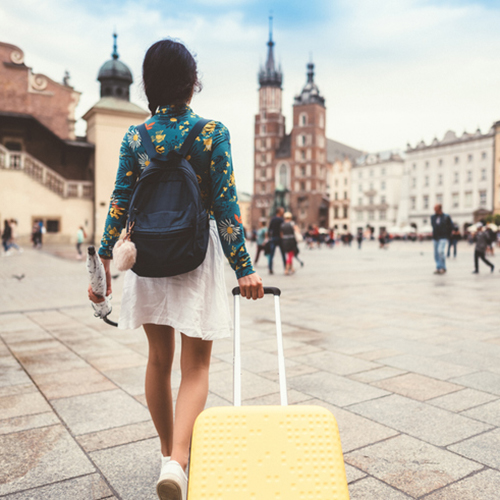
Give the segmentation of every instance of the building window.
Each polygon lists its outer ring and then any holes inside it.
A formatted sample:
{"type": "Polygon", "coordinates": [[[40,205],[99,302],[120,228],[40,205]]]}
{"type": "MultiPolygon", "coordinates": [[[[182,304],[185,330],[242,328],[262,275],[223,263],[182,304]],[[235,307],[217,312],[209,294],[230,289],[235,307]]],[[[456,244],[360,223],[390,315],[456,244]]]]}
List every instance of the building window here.
{"type": "Polygon", "coordinates": [[[334,207],[334,219],[338,219],[338,207],[334,207]]]}
{"type": "Polygon", "coordinates": [[[415,188],[417,183],[417,179],[416,178],[412,178],[412,188],[415,188]]]}
{"type": "Polygon", "coordinates": [[[345,206],[343,208],[343,218],[346,219],[348,218],[348,208],[349,207],[345,206]]]}
{"type": "Polygon", "coordinates": [[[485,206],[487,202],[487,194],[485,190],[481,190],[480,192],[479,190],[479,202],[480,206],[485,206]]]}
{"type": "Polygon", "coordinates": [[[361,184],[359,184],[359,191],[362,192],[363,190],[363,185],[361,184]]]}
{"type": "Polygon", "coordinates": [[[438,176],[438,185],[442,185],[443,181],[443,176],[444,175],[440,174],[438,176]]]}
{"type": "Polygon", "coordinates": [[[380,220],[386,220],[386,210],[380,210],[379,217],[380,220]]]}
{"type": "Polygon", "coordinates": [[[472,207],[472,193],[470,190],[469,192],[465,192],[464,202],[464,206],[468,208],[472,207]]]}
{"type": "Polygon", "coordinates": [[[473,156],[474,155],[470,154],[468,156],[468,162],[472,162],[473,158],[473,156]]]}
{"type": "Polygon", "coordinates": [[[306,176],[306,169],[303,165],[301,168],[301,176],[304,177],[306,176]]]}
{"type": "Polygon", "coordinates": [[[436,203],[438,204],[442,204],[443,200],[443,195],[441,194],[436,194],[436,203]]]}
{"type": "Polygon", "coordinates": [[[303,149],[301,152],[301,156],[302,160],[305,160],[306,157],[305,152],[303,149]]]}
{"type": "Polygon", "coordinates": [[[263,208],[261,210],[261,217],[264,218],[266,217],[266,210],[267,209],[263,208]]]}
{"type": "Polygon", "coordinates": [[[266,192],[266,184],[262,183],[264,184],[261,184],[261,194],[265,194],[266,192]]]}
{"type": "Polygon", "coordinates": [[[413,163],[412,165],[412,169],[415,170],[416,170],[416,163],[413,163]]]}
{"type": "Polygon", "coordinates": [[[299,122],[301,126],[305,126],[307,123],[307,114],[303,113],[300,116],[299,122]]]}
{"type": "Polygon", "coordinates": [[[486,180],[486,170],[484,167],[481,171],[481,179],[482,181],[486,180]]]}
{"type": "Polygon", "coordinates": [[[347,200],[347,191],[344,191],[344,200],[347,200]]]}
{"type": "Polygon", "coordinates": [[[471,182],[472,181],[472,177],[473,173],[472,170],[468,170],[470,171],[467,171],[467,182],[471,182]]]}
{"type": "Polygon", "coordinates": [[[263,125],[261,127],[261,134],[265,134],[266,132],[266,127],[267,126],[263,125]]]}
{"type": "Polygon", "coordinates": [[[373,205],[374,203],[374,196],[369,196],[369,198],[367,199],[369,199],[368,203],[369,205],[373,205]]]}
{"type": "Polygon", "coordinates": [[[361,197],[359,198],[358,199],[358,206],[362,206],[363,204],[363,198],[361,197]]]}
{"type": "Polygon", "coordinates": [[[357,221],[363,221],[363,213],[362,211],[358,211],[357,214],[357,221]]]}
{"type": "Polygon", "coordinates": [[[370,177],[373,177],[374,172],[373,169],[370,169],[369,173],[370,177]]]}
{"type": "Polygon", "coordinates": [[[381,174],[383,177],[386,173],[386,170],[387,169],[383,168],[381,170],[381,174]]]}
{"type": "Polygon", "coordinates": [[[487,155],[487,154],[486,152],[482,152],[481,155],[481,159],[486,159],[487,155]]]}
{"type": "Polygon", "coordinates": [[[306,145],[306,137],[307,136],[303,135],[301,137],[301,145],[304,146],[306,145]]]}
{"type": "Polygon", "coordinates": [[[425,176],[424,181],[424,186],[427,187],[429,186],[429,176],[425,176]]]}
{"type": "Polygon", "coordinates": [[[381,184],[381,190],[385,190],[386,186],[386,185],[385,181],[382,181],[381,184]]]}
{"type": "Polygon", "coordinates": [[[424,195],[423,198],[423,209],[428,209],[429,207],[429,197],[428,195],[424,195]]]}
{"type": "Polygon", "coordinates": [[[344,177],[344,185],[347,186],[348,182],[347,176],[345,179],[344,177]]]}
{"type": "Polygon", "coordinates": [[[266,161],[266,156],[265,154],[261,154],[261,163],[265,163],[266,161]]]}
{"type": "Polygon", "coordinates": [[[459,172],[454,172],[454,183],[459,183],[459,172]]]}
{"type": "Polygon", "coordinates": [[[384,195],[382,195],[380,200],[381,204],[385,204],[386,202],[386,196],[384,195]]]}
{"type": "Polygon", "coordinates": [[[425,168],[429,168],[429,163],[427,160],[425,163],[425,168]]]}
{"type": "Polygon", "coordinates": [[[441,159],[438,160],[438,165],[441,166],[442,166],[443,162],[443,160],[441,159]]]}
{"type": "Polygon", "coordinates": [[[300,184],[300,189],[301,191],[305,191],[305,184],[306,183],[302,182],[300,184]]]}
{"type": "Polygon", "coordinates": [[[338,200],[338,192],[335,192],[334,195],[334,199],[337,200],[338,200]]]}
{"type": "Polygon", "coordinates": [[[368,219],[371,221],[375,220],[375,211],[371,210],[368,213],[368,219]]]}
{"type": "Polygon", "coordinates": [[[363,172],[360,170],[358,173],[358,177],[361,179],[363,176],[363,172]]]}
{"type": "Polygon", "coordinates": [[[369,186],[369,189],[372,190],[374,189],[374,184],[371,182],[369,186]]]}
{"type": "Polygon", "coordinates": [[[47,233],[58,233],[60,229],[60,222],[58,219],[54,220],[52,220],[48,219],[46,222],[46,229],[47,233]]]}
{"type": "Polygon", "coordinates": [[[286,164],[281,164],[279,170],[279,185],[283,188],[288,188],[289,186],[289,181],[288,168],[286,164]]]}
{"type": "Polygon", "coordinates": [[[261,148],[264,149],[265,149],[266,145],[266,143],[265,139],[261,139],[261,148]]]}
{"type": "Polygon", "coordinates": [[[410,199],[410,203],[411,209],[416,209],[416,197],[411,197],[410,199]]]}
{"type": "Polygon", "coordinates": [[[452,196],[452,207],[454,208],[458,208],[459,206],[459,194],[457,193],[453,193],[452,196]]]}
{"type": "Polygon", "coordinates": [[[454,163],[457,164],[459,163],[459,157],[457,156],[455,157],[454,158],[454,163]]]}

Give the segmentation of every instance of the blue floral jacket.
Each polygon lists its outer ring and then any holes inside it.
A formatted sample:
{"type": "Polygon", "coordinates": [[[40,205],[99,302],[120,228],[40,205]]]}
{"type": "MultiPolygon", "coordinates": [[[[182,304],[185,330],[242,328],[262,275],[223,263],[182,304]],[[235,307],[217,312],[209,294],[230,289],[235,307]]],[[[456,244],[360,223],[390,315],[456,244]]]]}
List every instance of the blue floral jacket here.
{"type": "MultiPolygon", "coordinates": [[[[251,260],[245,246],[245,240],[237,196],[231,154],[229,131],[221,122],[210,121],[205,127],[194,143],[187,157],[197,175],[203,203],[207,211],[216,221],[220,238],[225,255],[238,278],[254,273],[251,260]]],[[[136,181],[142,170],[149,165],[149,160],[137,129],[132,125],[122,141],[118,171],[99,252],[104,258],[111,258],[113,247],[125,225],[132,191],[136,181]]],[[[200,118],[186,105],[160,106],[157,113],[146,121],[146,127],[153,141],[156,151],[161,154],[173,149],[178,150],[194,124],[200,118]]]]}

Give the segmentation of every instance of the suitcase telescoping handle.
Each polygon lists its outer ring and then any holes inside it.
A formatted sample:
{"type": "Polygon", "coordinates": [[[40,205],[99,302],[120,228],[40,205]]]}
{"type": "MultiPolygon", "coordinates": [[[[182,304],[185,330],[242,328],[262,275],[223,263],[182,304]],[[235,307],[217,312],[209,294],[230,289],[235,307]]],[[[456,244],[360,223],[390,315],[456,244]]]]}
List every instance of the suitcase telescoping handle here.
{"type": "MultiPolygon", "coordinates": [[[[232,291],[234,298],[234,338],[233,361],[234,378],[233,385],[233,392],[234,406],[241,406],[241,337],[240,314],[240,287],[235,287],[232,291]]],[[[274,295],[275,309],[276,328],[278,352],[279,381],[280,385],[280,397],[281,405],[285,406],[288,404],[287,399],[287,394],[285,368],[285,363],[282,334],[280,307],[280,301],[281,289],[274,287],[264,287],[264,294],[270,294],[274,295]]]]}

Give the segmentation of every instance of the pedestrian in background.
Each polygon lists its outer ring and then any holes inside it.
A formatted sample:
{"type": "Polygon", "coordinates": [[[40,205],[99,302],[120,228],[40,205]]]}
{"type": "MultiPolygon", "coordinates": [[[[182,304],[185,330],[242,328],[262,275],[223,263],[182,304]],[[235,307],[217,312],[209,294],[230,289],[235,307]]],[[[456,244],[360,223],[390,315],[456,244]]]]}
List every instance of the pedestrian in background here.
{"type": "Polygon", "coordinates": [[[255,258],[254,265],[256,265],[258,261],[260,254],[265,251],[265,245],[267,234],[266,221],[264,220],[260,222],[260,227],[256,234],[255,240],[257,244],[257,253],[255,258]]]}
{"type": "Polygon", "coordinates": [[[457,244],[461,237],[459,229],[457,225],[453,225],[453,228],[450,235],[448,246],[447,257],[450,257],[451,250],[453,247],[454,256],[452,257],[456,258],[457,252],[457,244]]]}
{"type": "Polygon", "coordinates": [[[272,218],[269,224],[268,231],[268,236],[270,243],[270,252],[268,258],[268,262],[269,274],[273,274],[273,263],[274,255],[276,248],[279,248],[282,256],[283,265],[286,270],[286,258],[281,243],[281,226],[284,222],[283,215],[285,211],[283,207],[278,207],[276,211],[276,215],[272,218]]]}
{"type": "Polygon", "coordinates": [[[445,250],[453,229],[453,223],[450,216],[443,213],[441,204],[437,204],[434,208],[435,213],[431,218],[431,223],[433,230],[434,257],[436,265],[436,270],[433,274],[442,274],[446,273],[445,250]]]}
{"type": "Polygon", "coordinates": [[[10,225],[8,220],[6,218],[4,221],[4,227],[2,233],[2,243],[4,251],[4,255],[10,255],[10,242],[12,233],[10,225]]]}
{"type": "Polygon", "coordinates": [[[284,214],[284,222],[281,227],[281,235],[283,252],[286,254],[286,260],[285,275],[289,275],[294,273],[293,262],[294,257],[296,253],[297,247],[297,242],[295,236],[295,232],[294,225],[292,219],[292,215],[289,211],[284,214]]]}
{"type": "Polygon", "coordinates": [[[494,264],[487,260],[485,256],[486,249],[490,243],[490,237],[488,233],[482,224],[478,222],[478,229],[475,236],[476,242],[474,255],[474,259],[475,269],[472,274],[479,274],[479,259],[486,263],[490,268],[492,274],[494,270],[494,264]]]}
{"type": "Polygon", "coordinates": [[[358,249],[361,249],[362,247],[363,237],[363,233],[362,229],[358,229],[356,238],[358,245],[358,249]]]}
{"type": "Polygon", "coordinates": [[[77,259],[80,260],[82,259],[82,255],[81,246],[84,241],[85,237],[86,239],[86,234],[84,229],[83,226],[80,226],[77,232],[77,242],[76,246],[77,252],[77,259]]]}

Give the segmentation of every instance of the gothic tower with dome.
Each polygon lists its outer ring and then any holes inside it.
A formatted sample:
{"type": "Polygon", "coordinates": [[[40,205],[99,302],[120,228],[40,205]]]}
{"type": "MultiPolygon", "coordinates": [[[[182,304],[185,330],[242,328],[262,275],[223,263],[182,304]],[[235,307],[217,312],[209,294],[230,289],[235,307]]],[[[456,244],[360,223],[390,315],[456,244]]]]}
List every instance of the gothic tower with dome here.
{"type": "Polygon", "coordinates": [[[112,58],[104,63],[99,70],[97,79],[100,83],[100,99],[82,118],[87,121],[87,140],[95,145],[94,172],[94,209],[95,243],[99,243],[108,210],[109,201],[115,182],[120,147],[123,137],[131,125],[140,124],[149,116],[149,112],[143,109],[130,101],[130,86],[133,82],[132,72],[119,58],[117,47],[117,35],[113,34],[114,40],[112,58]]]}

